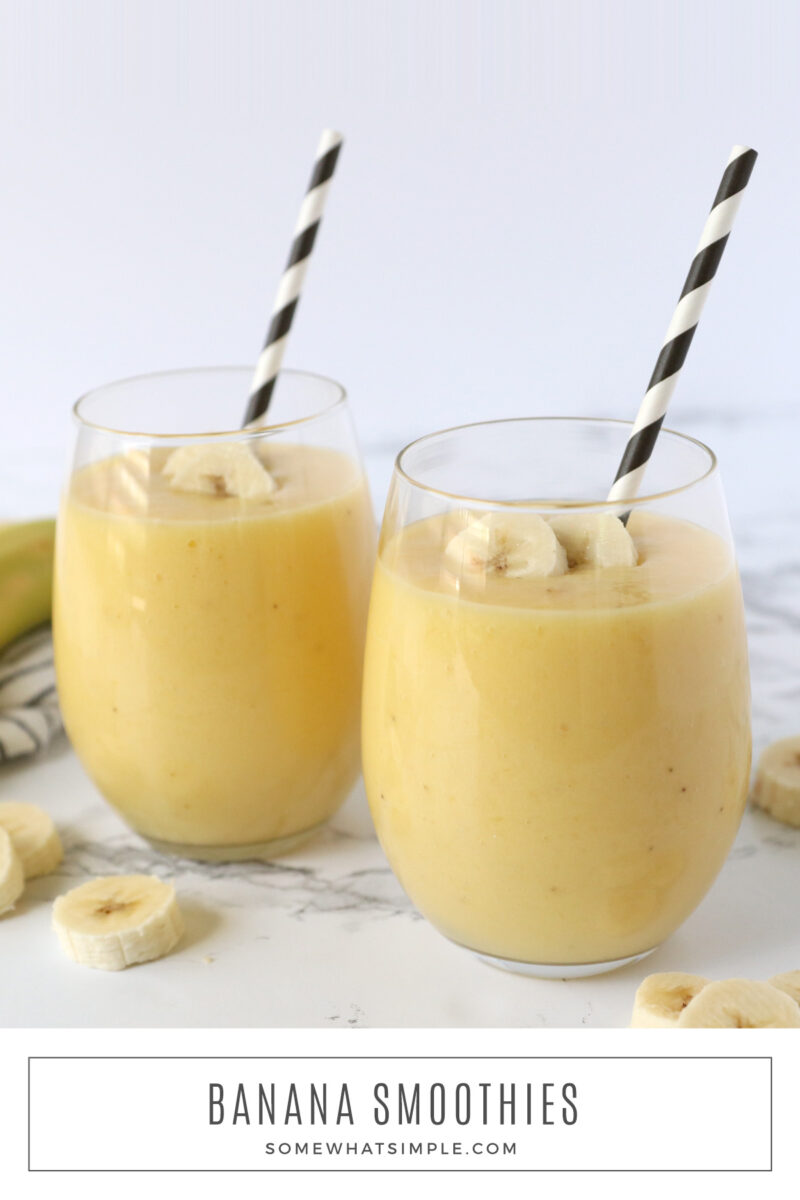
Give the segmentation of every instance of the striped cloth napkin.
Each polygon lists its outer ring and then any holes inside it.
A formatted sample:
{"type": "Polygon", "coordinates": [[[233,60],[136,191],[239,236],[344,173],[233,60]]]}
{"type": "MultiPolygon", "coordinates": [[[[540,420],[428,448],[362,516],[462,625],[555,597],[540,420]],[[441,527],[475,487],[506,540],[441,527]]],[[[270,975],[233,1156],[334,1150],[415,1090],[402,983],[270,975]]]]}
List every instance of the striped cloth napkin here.
{"type": "Polygon", "coordinates": [[[49,626],[39,629],[13,642],[0,656],[0,763],[37,752],[46,747],[62,728],[56,690],[51,632],[49,626]]]}

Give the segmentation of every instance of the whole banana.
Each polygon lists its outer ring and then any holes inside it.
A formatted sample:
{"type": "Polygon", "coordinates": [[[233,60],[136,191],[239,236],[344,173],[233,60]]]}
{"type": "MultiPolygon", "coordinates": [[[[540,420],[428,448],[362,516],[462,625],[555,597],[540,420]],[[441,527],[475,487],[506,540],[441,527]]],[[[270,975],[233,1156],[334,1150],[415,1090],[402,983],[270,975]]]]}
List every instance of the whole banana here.
{"type": "Polygon", "coordinates": [[[50,619],[51,613],[55,521],[50,519],[0,525],[0,651],[18,636],[50,619]]]}

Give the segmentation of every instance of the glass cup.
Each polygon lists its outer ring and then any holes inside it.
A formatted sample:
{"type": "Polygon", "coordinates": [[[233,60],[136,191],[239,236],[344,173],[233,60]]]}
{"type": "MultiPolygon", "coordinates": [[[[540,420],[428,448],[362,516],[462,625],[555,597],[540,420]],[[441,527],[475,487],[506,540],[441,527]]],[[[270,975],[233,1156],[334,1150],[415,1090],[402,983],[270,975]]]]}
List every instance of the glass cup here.
{"type": "Polygon", "coordinates": [[[169,372],[127,380],[90,393],[76,404],[77,441],[58,520],[54,604],[54,640],[59,697],[68,734],[83,765],[101,792],[133,828],[161,850],[200,859],[270,858],[302,840],[330,817],[351,789],[360,768],[359,723],[363,645],[376,533],[369,496],[343,389],[333,381],[300,372],[281,372],[265,425],[238,430],[251,379],[248,369],[219,368],[169,372]]]}
{"type": "Polygon", "coordinates": [[[417,907],[445,936],[496,965],[542,977],[576,977],[613,969],[650,953],[692,913],[716,877],[736,834],[746,799],[751,753],[748,662],[741,593],[716,458],[707,447],[688,437],[662,430],[639,498],[622,507],[604,501],[632,426],[614,421],[545,418],[488,422],[435,433],[411,444],[397,458],[383,524],[368,623],[362,736],[365,784],[378,835],[394,871],[417,907]]]}

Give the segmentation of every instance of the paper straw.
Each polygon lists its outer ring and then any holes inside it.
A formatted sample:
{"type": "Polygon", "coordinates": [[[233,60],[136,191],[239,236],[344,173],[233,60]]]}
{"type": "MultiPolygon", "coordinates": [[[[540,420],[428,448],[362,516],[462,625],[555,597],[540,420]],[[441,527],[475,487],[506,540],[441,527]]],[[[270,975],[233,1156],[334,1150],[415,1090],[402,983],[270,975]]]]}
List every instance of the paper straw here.
{"type": "Polygon", "coordinates": [[[331,178],[334,172],[343,140],[341,133],[326,129],[320,139],[311,176],[298,218],[288,259],[273,306],[270,323],[263,349],[256,365],[243,425],[249,425],[265,414],[269,406],[302,288],[304,279],[324,210],[331,178]]]}
{"type": "Polygon", "coordinates": [[[735,146],[730,155],[676,308],[668,328],[649,383],[623,454],[615,480],[607,499],[611,501],[633,499],[636,495],[656,442],[668,405],[684,363],[713,280],[721,259],[744,191],[756,160],[757,151],[743,146],[735,146]]]}

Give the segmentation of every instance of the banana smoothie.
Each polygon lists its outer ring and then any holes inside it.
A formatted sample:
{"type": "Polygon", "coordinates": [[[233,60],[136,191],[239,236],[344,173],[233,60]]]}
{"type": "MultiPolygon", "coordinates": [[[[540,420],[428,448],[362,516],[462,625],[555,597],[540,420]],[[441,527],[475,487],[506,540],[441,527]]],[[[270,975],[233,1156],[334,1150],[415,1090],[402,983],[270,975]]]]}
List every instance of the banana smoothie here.
{"type": "Polygon", "coordinates": [[[133,450],[95,462],[74,472],[62,505],[57,536],[54,629],[59,693],[68,735],[97,787],[135,829],[157,843],[203,857],[229,857],[260,846],[278,850],[325,821],[344,799],[358,774],[361,668],[369,581],[374,561],[374,525],[366,483],[358,463],[346,454],[326,448],[268,440],[261,450],[240,442],[133,450]]]}
{"type": "Polygon", "coordinates": [[[364,770],[368,796],[382,846],[413,903],[450,939],[485,956],[525,964],[610,964],[653,949],[690,914],[713,882],[733,841],[745,803],[750,765],[749,690],[745,633],[739,579],[731,552],[721,537],[686,521],[646,511],[635,511],[626,528],[616,517],[562,516],[549,520],[513,509],[480,517],[462,509],[412,522],[384,540],[379,555],[369,619],[363,722],[364,770]]]}

